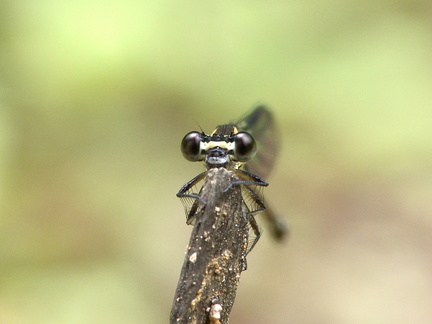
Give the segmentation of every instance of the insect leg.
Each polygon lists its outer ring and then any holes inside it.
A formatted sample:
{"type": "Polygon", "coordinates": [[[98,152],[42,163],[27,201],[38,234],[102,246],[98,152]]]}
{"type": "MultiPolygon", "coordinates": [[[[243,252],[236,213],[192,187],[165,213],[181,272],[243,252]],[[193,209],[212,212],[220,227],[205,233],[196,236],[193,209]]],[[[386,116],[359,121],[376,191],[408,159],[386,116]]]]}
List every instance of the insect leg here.
{"type": "Polygon", "coordinates": [[[257,176],[243,170],[238,169],[234,170],[233,170],[240,180],[234,181],[230,183],[224,191],[225,192],[226,192],[232,187],[236,185],[251,185],[264,186],[268,186],[268,183],[264,180],[257,176]]]}
{"type": "Polygon", "coordinates": [[[261,234],[261,232],[256,221],[254,217],[250,212],[248,215],[248,217],[249,223],[255,235],[255,237],[252,243],[250,248],[248,248],[247,254],[252,250],[260,238],[261,234]]]}
{"type": "Polygon", "coordinates": [[[193,224],[196,218],[194,217],[199,205],[199,202],[206,204],[206,202],[202,200],[200,193],[201,193],[202,187],[199,193],[188,193],[188,191],[192,189],[195,185],[205,178],[207,172],[203,172],[189,181],[181,188],[177,194],[177,197],[182,198],[190,198],[194,199],[190,206],[188,202],[183,201],[185,207],[186,215],[186,219],[187,217],[186,223],[189,225],[193,224]]]}

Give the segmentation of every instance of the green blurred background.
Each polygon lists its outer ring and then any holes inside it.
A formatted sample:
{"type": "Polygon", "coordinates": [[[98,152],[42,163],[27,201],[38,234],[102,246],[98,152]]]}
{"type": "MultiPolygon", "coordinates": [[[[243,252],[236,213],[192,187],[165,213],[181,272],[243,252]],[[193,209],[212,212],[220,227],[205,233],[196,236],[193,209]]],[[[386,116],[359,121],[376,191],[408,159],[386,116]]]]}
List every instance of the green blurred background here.
{"type": "Polygon", "coordinates": [[[269,103],[277,119],[282,143],[279,159],[264,195],[290,222],[291,237],[284,245],[273,242],[264,226],[264,235],[248,259],[249,269],[243,273],[230,322],[235,323],[341,323],[432,323],[432,4],[429,0],[237,1],[39,1],[2,0],[0,8],[0,324],[167,323],[191,228],[186,225],[182,204],[175,196],[180,187],[204,168],[183,159],[178,145],[184,134],[201,126],[207,133],[219,124],[237,119],[258,103],[269,103]]]}

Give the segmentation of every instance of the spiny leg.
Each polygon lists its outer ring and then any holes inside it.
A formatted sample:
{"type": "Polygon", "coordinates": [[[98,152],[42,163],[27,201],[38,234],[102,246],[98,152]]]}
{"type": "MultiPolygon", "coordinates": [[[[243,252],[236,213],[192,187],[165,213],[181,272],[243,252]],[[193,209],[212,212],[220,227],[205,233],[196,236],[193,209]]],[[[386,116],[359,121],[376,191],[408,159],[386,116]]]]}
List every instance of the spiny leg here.
{"type": "Polygon", "coordinates": [[[243,185],[242,188],[243,201],[248,209],[250,214],[258,213],[258,212],[266,210],[266,207],[262,200],[261,196],[256,193],[253,189],[248,186],[250,185],[243,185]],[[252,205],[252,201],[254,204],[256,205],[252,205]]]}
{"type": "Polygon", "coordinates": [[[237,176],[240,180],[237,180],[230,183],[224,191],[225,192],[226,192],[232,187],[236,185],[251,185],[264,186],[268,186],[268,184],[266,181],[255,175],[240,169],[235,169],[233,170],[237,176]]]}
{"type": "Polygon", "coordinates": [[[248,220],[251,227],[254,233],[255,237],[250,248],[248,248],[247,254],[249,254],[259,240],[261,235],[261,232],[257,223],[254,216],[250,213],[248,215],[248,220]]]}
{"type": "Polygon", "coordinates": [[[198,183],[205,178],[207,172],[203,172],[189,181],[181,188],[177,194],[177,197],[185,199],[186,198],[190,198],[195,199],[190,206],[190,208],[188,211],[188,202],[183,200],[185,207],[187,221],[185,222],[189,225],[194,223],[194,215],[198,208],[200,202],[206,205],[206,202],[202,200],[200,193],[201,193],[202,187],[199,193],[186,193],[190,190],[198,183]]]}
{"type": "Polygon", "coordinates": [[[186,192],[203,179],[205,178],[207,172],[206,171],[201,173],[189,181],[180,189],[176,195],[176,196],[181,198],[184,197],[189,197],[193,198],[200,199],[200,196],[197,194],[186,194],[186,192]]]}

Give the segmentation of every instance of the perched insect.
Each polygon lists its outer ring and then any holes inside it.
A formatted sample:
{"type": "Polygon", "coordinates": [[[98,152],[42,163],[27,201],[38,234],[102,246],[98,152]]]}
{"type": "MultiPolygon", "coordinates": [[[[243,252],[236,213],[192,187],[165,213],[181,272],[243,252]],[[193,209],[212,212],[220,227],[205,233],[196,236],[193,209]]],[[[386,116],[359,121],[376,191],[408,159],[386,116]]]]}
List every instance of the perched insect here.
{"type": "Polygon", "coordinates": [[[282,239],[287,232],[285,222],[264,205],[261,189],[269,184],[262,178],[266,178],[274,164],[277,151],[276,137],[272,115],[266,107],[260,105],[250,114],[238,122],[218,126],[210,135],[194,131],[186,134],[181,143],[181,151],[186,159],[193,162],[203,161],[207,169],[185,184],[176,195],[184,202],[186,212],[187,224],[194,224],[200,203],[205,203],[201,198],[202,187],[198,190],[193,190],[206,176],[209,170],[216,168],[224,168],[235,173],[237,180],[230,183],[225,192],[233,186],[241,186],[242,197],[246,216],[255,237],[248,249],[249,253],[260,238],[261,232],[255,219],[254,215],[262,211],[270,226],[271,231],[275,238],[282,239]]]}

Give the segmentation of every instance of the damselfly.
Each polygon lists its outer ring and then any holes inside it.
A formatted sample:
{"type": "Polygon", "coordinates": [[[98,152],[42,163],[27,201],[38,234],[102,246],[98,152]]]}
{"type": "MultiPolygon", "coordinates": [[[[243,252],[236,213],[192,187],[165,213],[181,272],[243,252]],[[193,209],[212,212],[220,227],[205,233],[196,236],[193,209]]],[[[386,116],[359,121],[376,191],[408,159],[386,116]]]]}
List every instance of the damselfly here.
{"type": "Polygon", "coordinates": [[[257,212],[262,212],[270,225],[271,231],[275,238],[282,239],[287,232],[285,222],[273,214],[270,209],[263,204],[262,188],[269,184],[264,180],[273,166],[277,151],[276,134],[275,134],[273,117],[266,107],[260,106],[243,119],[237,122],[218,126],[210,135],[194,131],[186,134],[181,143],[181,149],[185,158],[190,161],[203,161],[207,169],[186,183],[177,194],[184,202],[187,220],[187,224],[194,224],[196,219],[196,213],[200,205],[208,203],[201,199],[202,188],[195,190],[198,184],[205,178],[210,170],[216,168],[224,168],[235,173],[237,180],[232,182],[225,189],[225,193],[233,186],[241,186],[243,203],[246,217],[255,237],[246,252],[250,252],[262,234],[254,216],[257,212]]]}

